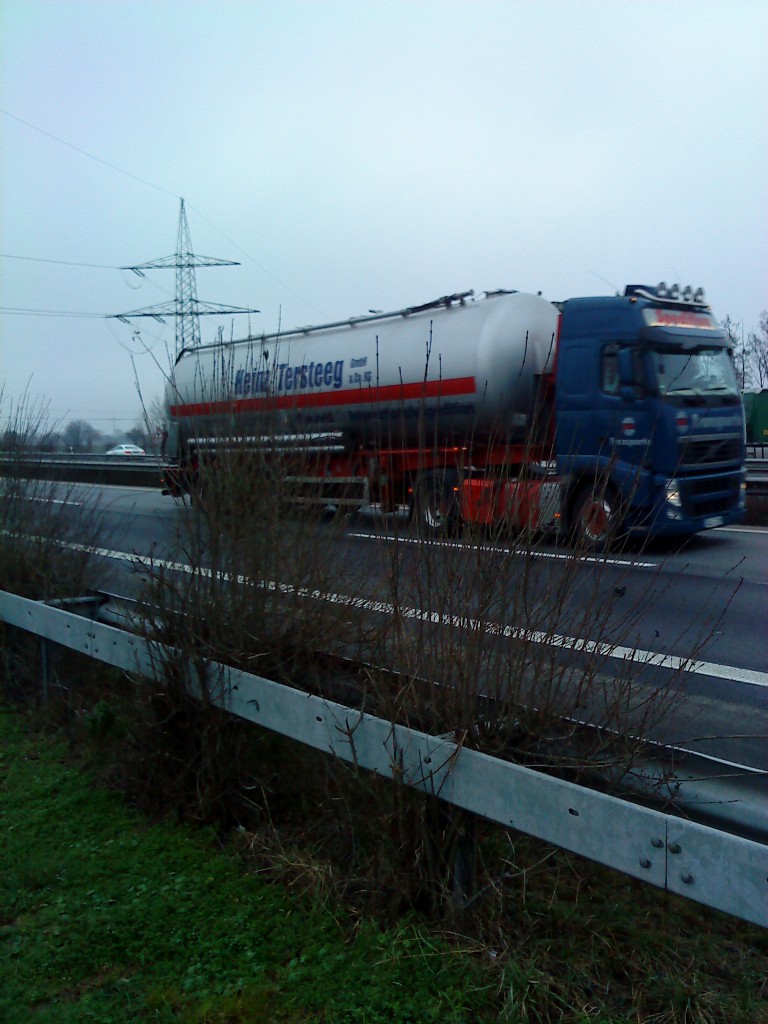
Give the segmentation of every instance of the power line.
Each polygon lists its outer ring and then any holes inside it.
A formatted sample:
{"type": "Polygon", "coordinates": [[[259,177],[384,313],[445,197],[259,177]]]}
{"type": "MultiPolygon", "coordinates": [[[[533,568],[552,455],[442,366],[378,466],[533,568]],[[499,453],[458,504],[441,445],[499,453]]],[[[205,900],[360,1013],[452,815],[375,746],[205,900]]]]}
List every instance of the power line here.
{"type": "Polygon", "coordinates": [[[43,263],[81,267],[117,270],[124,269],[116,266],[92,263],[69,261],[45,258],[34,257],[3,253],[0,253],[0,258],[43,263]]]}
{"type": "MultiPolygon", "coordinates": [[[[143,280],[134,285],[128,285],[133,289],[140,287],[145,280],[160,291],[169,294],[168,290],[147,277],[139,268],[128,268],[116,265],[99,264],[75,261],[69,261],[37,257],[23,256],[14,254],[0,253],[0,258],[59,265],[89,268],[107,269],[121,272],[124,276],[128,269],[143,280]]],[[[59,315],[52,312],[42,311],[30,311],[30,315],[59,315]]],[[[100,314],[80,314],[73,313],[65,315],[97,316],[100,314]]],[[[6,310],[11,313],[17,310],[6,310]]]]}
{"type": "Polygon", "coordinates": [[[137,420],[141,418],[141,413],[138,412],[128,415],[100,416],[92,416],[86,413],[75,413],[69,412],[59,414],[58,418],[69,421],[76,420],[83,420],[92,424],[101,423],[129,423],[133,424],[137,420]]]}
{"type": "Polygon", "coordinates": [[[88,318],[93,318],[104,319],[109,318],[110,314],[91,313],[68,311],[37,310],[25,308],[5,307],[0,307],[0,314],[57,317],[88,318]]]}
{"type": "Polygon", "coordinates": [[[267,275],[301,301],[317,312],[322,312],[315,305],[311,303],[287,284],[271,271],[260,263],[246,250],[236,242],[231,239],[215,224],[199,210],[190,203],[189,208],[221,235],[228,242],[240,251],[252,263],[260,270],[267,275]]]}
{"type": "Polygon", "coordinates": [[[21,118],[0,107],[0,113],[65,146],[88,158],[132,179],[175,198],[179,198],[176,194],[142,178],[92,154],[31,123],[21,118]]]}

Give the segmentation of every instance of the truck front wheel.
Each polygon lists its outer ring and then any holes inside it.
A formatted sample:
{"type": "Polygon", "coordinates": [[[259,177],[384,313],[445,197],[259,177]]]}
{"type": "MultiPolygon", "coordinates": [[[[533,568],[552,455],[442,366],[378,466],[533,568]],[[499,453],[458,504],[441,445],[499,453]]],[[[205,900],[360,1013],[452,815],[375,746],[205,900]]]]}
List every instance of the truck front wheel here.
{"type": "Polygon", "coordinates": [[[619,499],[616,491],[608,485],[601,487],[586,487],[578,492],[574,501],[571,521],[574,543],[581,549],[599,552],[607,551],[615,544],[621,533],[621,516],[619,499]]]}

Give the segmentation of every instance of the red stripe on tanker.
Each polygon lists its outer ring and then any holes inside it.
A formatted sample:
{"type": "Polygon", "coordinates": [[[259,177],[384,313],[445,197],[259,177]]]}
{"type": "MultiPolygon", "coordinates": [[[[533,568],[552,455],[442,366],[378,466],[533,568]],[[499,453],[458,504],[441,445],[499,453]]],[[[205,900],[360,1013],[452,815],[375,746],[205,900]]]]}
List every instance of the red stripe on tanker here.
{"type": "Polygon", "coordinates": [[[415,384],[391,385],[384,387],[375,387],[361,383],[357,388],[344,391],[325,391],[317,393],[300,394],[294,397],[286,395],[271,397],[244,399],[171,406],[170,411],[173,416],[197,416],[224,413],[235,414],[273,410],[300,409],[333,405],[355,405],[365,403],[383,403],[395,400],[397,402],[463,395],[475,395],[476,383],[473,376],[451,380],[428,381],[415,384]]]}

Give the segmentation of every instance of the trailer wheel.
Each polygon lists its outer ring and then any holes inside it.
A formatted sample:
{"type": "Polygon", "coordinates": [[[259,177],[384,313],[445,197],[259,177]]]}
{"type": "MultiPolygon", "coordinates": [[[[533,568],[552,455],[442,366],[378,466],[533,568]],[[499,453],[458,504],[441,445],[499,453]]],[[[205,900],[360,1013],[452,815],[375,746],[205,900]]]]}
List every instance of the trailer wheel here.
{"type": "Polygon", "coordinates": [[[574,541],[580,549],[598,552],[607,551],[617,543],[621,536],[621,513],[618,493],[609,485],[596,485],[581,489],[575,497],[571,521],[571,527],[574,541]]]}
{"type": "Polygon", "coordinates": [[[459,527],[459,513],[458,500],[454,487],[457,479],[455,473],[428,473],[420,476],[415,487],[414,495],[413,510],[418,530],[422,536],[433,537],[443,537],[453,535],[459,527]]]}

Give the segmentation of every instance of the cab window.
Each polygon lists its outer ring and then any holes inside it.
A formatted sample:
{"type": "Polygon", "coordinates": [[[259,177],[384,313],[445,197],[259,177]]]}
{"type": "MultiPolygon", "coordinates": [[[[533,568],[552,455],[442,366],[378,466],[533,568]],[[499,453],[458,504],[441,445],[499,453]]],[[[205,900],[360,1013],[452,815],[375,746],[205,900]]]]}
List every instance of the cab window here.
{"type": "Polygon", "coordinates": [[[618,361],[618,348],[614,346],[603,350],[601,365],[601,388],[606,394],[617,395],[620,387],[620,381],[618,361]]]}

